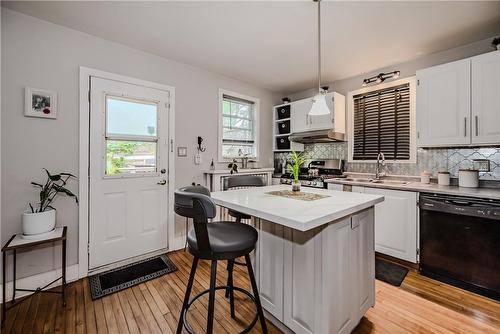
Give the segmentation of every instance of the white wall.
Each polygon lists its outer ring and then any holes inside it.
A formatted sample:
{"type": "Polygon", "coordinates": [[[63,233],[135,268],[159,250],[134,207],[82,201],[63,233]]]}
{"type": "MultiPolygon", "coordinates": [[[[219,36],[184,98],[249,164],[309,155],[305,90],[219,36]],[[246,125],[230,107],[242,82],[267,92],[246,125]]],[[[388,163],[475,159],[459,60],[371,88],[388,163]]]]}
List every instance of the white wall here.
{"type": "MultiPolygon", "coordinates": [[[[488,52],[493,51],[491,44],[493,37],[488,39],[483,40],[452,49],[447,50],[420,57],[411,61],[379,69],[357,76],[336,81],[322,85],[329,86],[329,91],[335,91],[345,95],[350,91],[358,89],[362,87],[361,85],[364,78],[368,78],[376,75],[382,72],[390,72],[397,70],[401,70],[401,78],[409,77],[415,75],[417,70],[477,55],[488,52]]],[[[302,91],[288,94],[292,101],[312,96],[317,93],[317,88],[313,88],[302,91]]]]}
{"type": "MultiPolygon", "coordinates": [[[[30,186],[30,181],[43,179],[42,167],[57,171],[78,172],[78,95],[79,65],[174,86],[176,91],[176,146],[188,146],[188,158],[176,158],[176,186],[202,181],[202,170],[207,170],[212,157],[217,162],[217,134],[218,90],[221,88],[260,98],[260,143],[261,165],[270,167],[272,163],[271,114],[272,106],[278,103],[281,95],[226,77],[197,68],[172,61],[12,11],[4,8],[1,21],[1,56],[2,60],[1,87],[1,146],[2,176],[1,193],[2,245],[12,234],[21,232],[21,212],[26,208],[28,201],[36,199],[35,189],[30,186]],[[23,117],[25,85],[59,92],[58,120],[50,120],[23,117]],[[199,167],[193,164],[197,135],[204,137],[207,150],[203,155],[203,163],[199,167]]],[[[35,252],[22,253],[18,258],[19,277],[50,271],[60,266],[59,248],[45,247],[35,252]]],[[[60,197],[55,204],[58,210],[58,225],[68,225],[68,266],[77,263],[78,231],[77,208],[72,200],[60,197]]],[[[180,225],[175,228],[179,234],[184,230],[180,225]]],[[[77,190],[76,182],[71,189],[77,190]]]]}

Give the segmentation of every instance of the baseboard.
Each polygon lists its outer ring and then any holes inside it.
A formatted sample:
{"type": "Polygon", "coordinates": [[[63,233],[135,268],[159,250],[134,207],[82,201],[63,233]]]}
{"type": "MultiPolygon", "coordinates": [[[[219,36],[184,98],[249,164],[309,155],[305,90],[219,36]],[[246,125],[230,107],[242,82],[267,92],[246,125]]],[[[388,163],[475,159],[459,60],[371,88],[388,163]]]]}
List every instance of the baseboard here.
{"type": "MultiPolygon", "coordinates": [[[[19,279],[16,282],[16,288],[36,289],[38,287],[42,287],[54,280],[62,275],[62,269],[57,269],[51,271],[19,279]]],[[[78,280],[78,264],[73,264],[75,265],[68,266],[66,272],[66,279],[67,283],[78,280]]],[[[9,302],[12,297],[13,286],[13,282],[11,281],[6,283],[6,293],[7,299],[9,302]]],[[[17,291],[16,294],[16,299],[28,295],[33,293],[31,292],[17,291]]],[[[50,286],[52,287],[56,287],[61,285],[61,280],[59,280],[50,286]]],[[[0,303],[3,299],[3,295],[2,293],[3,289],[0,289],[0,303]]]]}

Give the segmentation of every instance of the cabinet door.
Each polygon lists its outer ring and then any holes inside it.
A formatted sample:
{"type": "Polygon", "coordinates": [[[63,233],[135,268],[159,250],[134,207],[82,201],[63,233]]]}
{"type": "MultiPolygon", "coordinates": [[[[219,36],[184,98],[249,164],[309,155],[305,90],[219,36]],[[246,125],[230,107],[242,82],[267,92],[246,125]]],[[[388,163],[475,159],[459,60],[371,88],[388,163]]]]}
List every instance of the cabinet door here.
{"type": "Polygon", "coordinates": [[[258,245],[259,259],[258,264],[259,286],[259,293],[261,300],[262,306],[278,320],[283,321],[283,283],[284,249],[283,226],[261,220],[260,224],[258,245]]]}
{"type": "Polygon", "coordinates": [[[298,133],[302,132],[309,131],[310,116],[308,114],[311,108],[312,104],[312,99],[304,99],[292,103],[291,108],[291,133],[298,133]]]}
{"type": "Polygon", "coordinates": [[[500,51],[495,51],[472,58],[472,144],[500,144],[500,51]]]}
{"type": "Polygon", "coordinates": [[[318,324],[321,318],[321,277],[322,268],[321,259],[321,240],[318,229],[303,232],[285,227],[284,275],[284,299],[284,311],[283,316],[285,325],[295,333],[318,333],[318,324]]]}
{"type": "Polygon", "coordinates": [[[353,292],[355,293],[353,307],[354,320],[358,321],[365,314],[367,310],[375,304],[375,287],[374,283],[375,275],[374,229],[374,210],[372,208],[353,216],[351,224],[351,249],[353,267],[352,278],[354,286],[353,292]]]}
{"type": "Polygon", "coordinates": [[[328,183],[328,186],[327,186],[329,190],[332,190],[343,191],[343,185],[341,184],[328,183]]]}
{"type": "Polygon", "coordinates": [[[470,144],[470,72],[470,58],[417,71],[417,141],[419,146],[438,146],[470,144]]]}
{"type": "Polygon", "coordinates": [[[417,193],[404,191],[373,188],[365,187],[365,193],[372,194],[383,195],[385,198],[384,202],[380,203],[375,206],[375,251],[415,263],[417,262],[417,193]]]}

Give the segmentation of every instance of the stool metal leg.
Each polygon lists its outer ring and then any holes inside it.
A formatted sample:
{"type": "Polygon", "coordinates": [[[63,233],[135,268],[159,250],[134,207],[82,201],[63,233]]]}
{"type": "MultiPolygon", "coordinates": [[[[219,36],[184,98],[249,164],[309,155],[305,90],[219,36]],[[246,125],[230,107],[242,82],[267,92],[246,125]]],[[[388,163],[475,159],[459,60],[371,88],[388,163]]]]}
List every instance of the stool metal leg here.
{"type": "Polygon", "coordinates": [[[192,288],[198,263],[198,258],[194,257],[190,274],[188,282],[186,289],[185,295],[182,308],[179,317],[179,319],[176,333],[181,334],[183,326],[185,320],[184,317],[184,313],[188,306],[189,301],[192,288]]]}
{"type": "Polygon", "coordinates": [[[211,263],[210,289],[209,296],[208,312],[207,325],[207,329],[206,333],[208,334],[212,334],[213,332],[214,309],[215,303],[215,290],[216,284],[217,264],[217,260],[212,260],[211,263]]]}
{"type": "Polygon", "coordinates": [[[253,295],[254,293],[255,302],[261,325],[263,334],[267,334],[268,333],[267,329],[266,320],[265,320],[262,308],[255,278],[250,258],[249,254],[246,254],[245,257],[246,264],[250,278],[252,287],[253,295]]]}
{"type": "Polygon", "coordinates": [[[227,282],[228,289],[226,289],[226,298],[228,294],[229,295],[230,303],[230,310],[231,318],[235,318],[234,296],[233,281],[234,260],[229,260],[228,263],[229,266],[228,271],[228,284],[227,282]]]}

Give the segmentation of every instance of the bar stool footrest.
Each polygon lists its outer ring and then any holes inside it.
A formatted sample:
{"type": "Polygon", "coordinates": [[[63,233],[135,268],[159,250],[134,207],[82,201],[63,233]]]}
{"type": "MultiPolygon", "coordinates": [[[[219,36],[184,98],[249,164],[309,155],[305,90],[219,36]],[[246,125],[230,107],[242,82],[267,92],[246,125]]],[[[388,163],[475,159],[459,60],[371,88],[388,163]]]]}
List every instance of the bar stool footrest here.
{"type": "MultiPolygon", "coordinates": [[[[198,299],[202,296],[210,292],[210,289],[206,289],[195,296],[189,302],[186,308],[182,314],[182,319],[183,326],[189,334],[197,334],[186,321],[186,315],[191,305],[198,299]]],[[[254,295],[248,291],[242,288],[233,286],[232,288],[234,291],[238,291],[243,293],[252,300],[253,303],[257,306],[254,295]]],[[[254,327],[257,322],[258,318],[258,311],[255,316],[251,323],[242,331],[237,334],[245,334],[249,332],[254,327]]],[[[215,287],[215,290],[228,289],[231,287],[224,285],[215,287]]]]}

